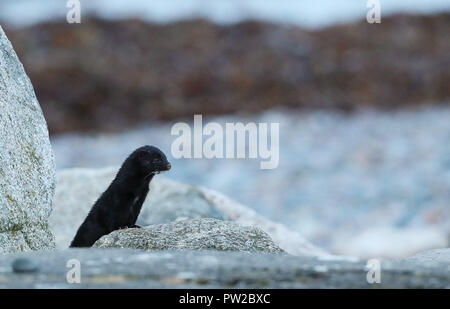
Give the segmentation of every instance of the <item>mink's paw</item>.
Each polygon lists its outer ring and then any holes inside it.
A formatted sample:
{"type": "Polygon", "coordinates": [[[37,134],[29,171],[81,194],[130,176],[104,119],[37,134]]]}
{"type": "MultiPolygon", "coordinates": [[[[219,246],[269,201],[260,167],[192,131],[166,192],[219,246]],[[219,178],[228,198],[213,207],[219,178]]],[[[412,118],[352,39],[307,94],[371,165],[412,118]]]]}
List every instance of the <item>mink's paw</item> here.
{"type": "Polygon", "coordinates": [[[141,228],[141,227],[137,225],[134,225],[130,228],[141,228]]]}

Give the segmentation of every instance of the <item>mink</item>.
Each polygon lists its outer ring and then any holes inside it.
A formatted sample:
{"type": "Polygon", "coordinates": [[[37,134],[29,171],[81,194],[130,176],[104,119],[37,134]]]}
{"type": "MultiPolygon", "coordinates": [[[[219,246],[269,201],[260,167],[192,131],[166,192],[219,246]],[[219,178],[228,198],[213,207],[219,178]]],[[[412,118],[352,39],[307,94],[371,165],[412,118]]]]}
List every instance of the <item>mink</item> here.
{"type": "Polygon", "coordinates": [[[70,246],[71,247],[91,247],[99,238],[112,232],[112,231],[124,228],[140,228],[136,224],[140,211],[149,191],[149,185],[155,174],[170,170],[171,166],[163,152],[154,146],[144,146],[135,150],[125,161],[118,172],[115,178],[104,193],[100,196],[79,228],[70,246]]]}

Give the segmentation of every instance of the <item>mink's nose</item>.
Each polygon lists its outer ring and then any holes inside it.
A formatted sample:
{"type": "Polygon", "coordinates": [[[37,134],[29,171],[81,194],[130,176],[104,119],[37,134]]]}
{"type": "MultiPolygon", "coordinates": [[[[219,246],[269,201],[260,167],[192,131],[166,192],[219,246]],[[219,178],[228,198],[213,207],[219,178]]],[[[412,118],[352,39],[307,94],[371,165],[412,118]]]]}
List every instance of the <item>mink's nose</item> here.
{"type": "Polygon", "coordinates": [[[171,164],[169,163],[167,163],[166,168],[166,170],[170,170],[171,168],[171,164]]]}

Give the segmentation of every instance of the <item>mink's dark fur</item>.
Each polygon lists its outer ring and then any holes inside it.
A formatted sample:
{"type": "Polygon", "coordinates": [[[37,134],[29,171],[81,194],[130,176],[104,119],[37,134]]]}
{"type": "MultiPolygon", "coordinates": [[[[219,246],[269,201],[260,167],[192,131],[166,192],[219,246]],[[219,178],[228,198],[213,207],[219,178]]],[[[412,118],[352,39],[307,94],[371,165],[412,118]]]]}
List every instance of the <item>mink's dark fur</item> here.
{"type": "Polygon", "coordinates": [[[125,161],[113,181],[108,188],[100,197],[94,205],[86,218],[79,228],[76,235],[69,247],[90,247],[100,238],[104,235],[108,234],[115,230],[130,227],[137,227],[136,222],[143,204],[149,191],[149,184],[155,174],[160,172],[169,170],[171,167],[164,153],[157,148],[152,146],[144,146],[134,151],[125,161]]]}

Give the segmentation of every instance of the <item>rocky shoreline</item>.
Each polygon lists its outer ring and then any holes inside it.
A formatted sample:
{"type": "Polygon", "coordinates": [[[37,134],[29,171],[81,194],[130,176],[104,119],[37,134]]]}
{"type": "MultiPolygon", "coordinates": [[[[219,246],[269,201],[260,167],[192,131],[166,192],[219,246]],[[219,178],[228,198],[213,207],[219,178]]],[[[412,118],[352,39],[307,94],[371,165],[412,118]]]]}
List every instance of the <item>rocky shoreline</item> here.
{"type": "Polygon", "coordinates": [[[368,284],[367,276],[370,272],[365,261],[354,258],[332,255],[312,244],[300,235],[217,192],[201,187],[169,181],[157,177],[158,181],[152,181],[152,198],[148,199],[140,217],[145,229],[123,229],[105,236],[95,245],[102,248],[66,249],[71,238],[92,204],[112,179],[116,168],[88,170],[77,169],[62,171],[57,175],[46,123],[29,79],[4,32],[0,26],[0,126],[2,130],[0,136],[0,261],[0,288],[199,288],[450,288],[450,249],[446,248],[422,253],[408,259],[392,260],[378,260],[381,264],[381,281],[376,284],[368,284]],[[69,284],[70,261],[79,263],[81,284],[69,284]]]}

